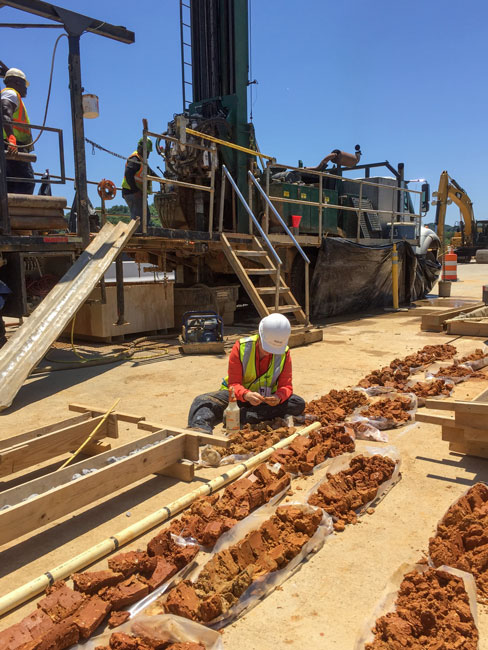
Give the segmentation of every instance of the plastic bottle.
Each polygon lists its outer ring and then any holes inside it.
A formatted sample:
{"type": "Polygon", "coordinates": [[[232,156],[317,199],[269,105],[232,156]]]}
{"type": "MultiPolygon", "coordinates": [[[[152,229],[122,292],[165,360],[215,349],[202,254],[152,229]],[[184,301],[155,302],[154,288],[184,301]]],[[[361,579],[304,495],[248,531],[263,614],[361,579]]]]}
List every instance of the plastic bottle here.
{"type": "Polygon", "coordinates": [[[235,395],[234,388],[230,386],[229,393],[229,402],[227,407],[224,412],[224,425],[227,432],[234,432],[240,430],[240,411],[235,395]]]}

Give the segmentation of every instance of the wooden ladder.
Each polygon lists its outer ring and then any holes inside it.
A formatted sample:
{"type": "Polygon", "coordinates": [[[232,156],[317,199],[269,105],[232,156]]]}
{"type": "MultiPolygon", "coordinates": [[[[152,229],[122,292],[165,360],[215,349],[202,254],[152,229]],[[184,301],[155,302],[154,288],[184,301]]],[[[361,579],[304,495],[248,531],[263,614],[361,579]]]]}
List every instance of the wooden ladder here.
{"type": "Polygon", "coordinates": [[[239,249],[237,244],[227,234],[221,233],[221,239],[225,256],[241,282],[261,318],[276,312],[288,315],[294,318],[297,324],[304,325],[309,325],[306,314],[283,279],[278,273],[278,267],[256,237],[252,237],[246,249],[239,249]],[[262,279],[257,286],[250,277],[255,276],[262,279]],[[245,267],[241,259],[248,260],[245,267]],[[276,308],[276,298],[278,294],[278,305],[276,308]]]}

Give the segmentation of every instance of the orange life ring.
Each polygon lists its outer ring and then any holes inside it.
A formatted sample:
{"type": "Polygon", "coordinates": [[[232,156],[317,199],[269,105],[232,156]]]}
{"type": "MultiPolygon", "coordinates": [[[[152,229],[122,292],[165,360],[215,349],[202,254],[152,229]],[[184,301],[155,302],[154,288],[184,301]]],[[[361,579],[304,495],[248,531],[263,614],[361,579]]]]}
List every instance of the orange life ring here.
{"type": "Polygon", "coordinates": [[[99,193],[100,198],[107,200],[112,200],[116,195],[117,190],[115,184],[111,181],[107,179],[102,179],[99,183],[97,187],[98,195],[99,193]]]}

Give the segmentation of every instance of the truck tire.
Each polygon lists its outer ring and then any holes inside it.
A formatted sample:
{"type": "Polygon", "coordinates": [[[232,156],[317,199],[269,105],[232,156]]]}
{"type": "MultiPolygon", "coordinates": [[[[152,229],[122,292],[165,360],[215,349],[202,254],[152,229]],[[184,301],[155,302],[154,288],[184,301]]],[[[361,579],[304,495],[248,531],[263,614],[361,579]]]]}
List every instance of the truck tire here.
{"type": "Polygon", "coordinates": [[[480,264],[488,264],[488,249],[481,249],[476,252],[476,262],[480,264]]]}

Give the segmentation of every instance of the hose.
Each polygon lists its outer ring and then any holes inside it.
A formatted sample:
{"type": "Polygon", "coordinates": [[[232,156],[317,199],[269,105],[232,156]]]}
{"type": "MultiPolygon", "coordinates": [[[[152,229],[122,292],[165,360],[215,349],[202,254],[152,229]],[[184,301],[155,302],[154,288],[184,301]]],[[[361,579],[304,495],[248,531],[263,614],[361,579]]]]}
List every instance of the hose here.
{"type": "Polygon", "coordinates": [[[53,50],[51,64],[50,77],[48,91],[45,108],[43,123],[38,135],[35,140],[30,143],[26,144],[18,144],[17,147],[19,149],[23,148],[32,147],[40,138],[44,130],[46,123],[52,85],[54,64],[57,46],[61,38],[65,37],[68,38],[68,35],[64,33],[65,34],[60,34],[56,40],[53,50]]]}

